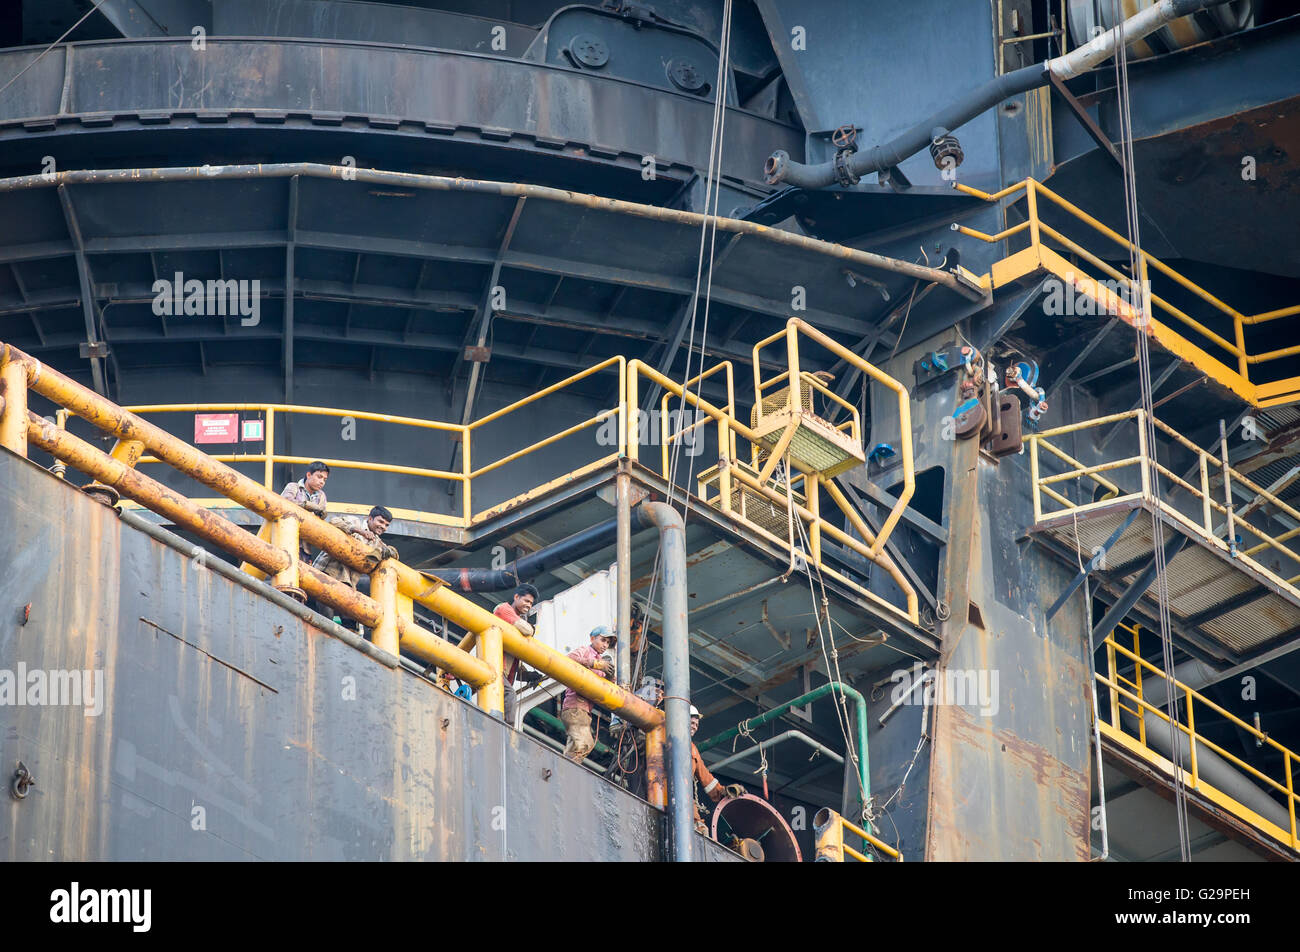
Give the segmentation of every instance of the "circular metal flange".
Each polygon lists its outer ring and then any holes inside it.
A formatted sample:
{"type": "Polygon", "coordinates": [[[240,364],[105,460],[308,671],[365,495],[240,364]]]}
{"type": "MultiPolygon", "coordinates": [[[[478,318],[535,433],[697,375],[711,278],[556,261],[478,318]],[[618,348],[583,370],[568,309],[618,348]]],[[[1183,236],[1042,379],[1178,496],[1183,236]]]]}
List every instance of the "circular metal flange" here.
{"type": "Polygon", "coordinates": [[[666,67],[666,74],[671,83],[679,90],[693,94],[701,94],[707,91],[708,85],[703,76],[692,62],[676,58],[669,61],[666,67]]]}
{"type": "Polygon", "coordinates": [[[609,62],[610,54],[608,45],[599,37],[589,33],[574,35],[568,46],[568,50],[572,59],[584,66],[592,68],[599,68],[604,66],[609,62]]]}

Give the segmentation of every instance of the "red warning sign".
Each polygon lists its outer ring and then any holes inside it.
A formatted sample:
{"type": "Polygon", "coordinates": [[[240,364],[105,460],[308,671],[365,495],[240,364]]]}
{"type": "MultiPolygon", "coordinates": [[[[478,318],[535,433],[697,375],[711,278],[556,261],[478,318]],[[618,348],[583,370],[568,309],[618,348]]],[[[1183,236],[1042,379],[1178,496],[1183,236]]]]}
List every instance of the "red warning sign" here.
{"type": "Polygon", "coordinates": [[[195,430],[194,443],[199,444],[226,443],[238,442],[238,413],[209,413],[195,415],[195,430]]]}

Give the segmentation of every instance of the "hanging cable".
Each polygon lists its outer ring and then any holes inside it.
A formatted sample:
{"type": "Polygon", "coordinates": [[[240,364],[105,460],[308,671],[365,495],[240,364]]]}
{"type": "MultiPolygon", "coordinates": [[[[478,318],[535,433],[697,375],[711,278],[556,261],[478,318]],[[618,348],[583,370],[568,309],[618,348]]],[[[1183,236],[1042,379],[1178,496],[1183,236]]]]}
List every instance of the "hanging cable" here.
{"type": "Polygon", "coordinates": [[[1119,25],[1114,61],[1123,158],[1123,180],[1130,252],[1131,304],[1136,303],[1136,331],[1140,381],[1147,450],[1143,463],[1151,473],[1150,484],[1153,551],[1161,638],[1171,716],[1168,721],[1171,758],[1173,765],[1173,785],[1181,860],[1187,863],[1191,858],[1187,804],[1179,729],[1178,697],[1174,680],[1174,659],[1168,598],[1159,470],[1157,466],[1157,449],[1148,337],[1146,327],[1150,312],[1150,295],[1146,280],[1145,258],[1141,249],[1134,160],[1130,91],[1127,64],[1127,45],[1124,34],[1124,21],[1120,19],[1117,0],[1111,0],[1112,16],[1119,25]]]}

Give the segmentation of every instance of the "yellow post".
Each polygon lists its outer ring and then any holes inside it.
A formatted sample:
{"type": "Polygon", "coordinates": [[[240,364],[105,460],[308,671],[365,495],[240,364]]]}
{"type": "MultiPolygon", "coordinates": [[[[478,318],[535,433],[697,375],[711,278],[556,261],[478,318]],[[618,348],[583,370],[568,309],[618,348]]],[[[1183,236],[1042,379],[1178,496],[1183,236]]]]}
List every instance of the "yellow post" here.
{"type": "MultiPolygon", "coordinates": [[[[1135,672],[1136,693],[1139,699],[1144,699],[1142,680],[1144,668],[1142,664],[1136,662],[1135,672]]],[[[1145,710],[1140,703],[1138,707],[1139,715],[1138,723],[1139,727],[1139,738],[1142,745],[1146,747],[1145,710]]],[[[1139,634],[1140,629],[1135,625],[1132,630],[1133,638],[1133,653],[1141,658],[1139,634]]]]}
{"type": "Polygon", "coordinates": [[[667,794],[665,764],[666,725],[662,723],[646,732],[646,753],[647,799],[651,805],[661,810],[667,810],[667,794]]]}
{"type": "Polygon", "coordinates": [[[465,527],[469,527],[472,523],[473,511],[472,507],[471,452],[471,428],[467,426],[461,429],[460,434],[462,445],[462,460],[463,466],[462,493],[463,497],[462,508],[462,517],[465,527]]]}
{"type": "Polygon", "coordinates": [[[1141,487],[1143,501],[1150,499],[1151,491],[1151,483],[1150,460],[1148,454],[1147,430],[1144,410],[1136,410],[1139,433],[1139,455],[1142,459],[1141,470],[1141,487]]]}
{"type": "Polygon", "coordinates": [[[802,410],[800,367],[798,349],[798,326],[792,323],[787,323],[786,335],[789,375],[787,382],[789,394],[788,405],[792,412],[798,412],[802,410]]]}
{"type": "Polygon", "coordinates": [[[1294,795],[1293,778],[1291,763],[1292,756],[1288,753],[1284,758],[1286,781],[1286,785],[1288,796],[1289,817],[1291,845],[1294,850],[1299,845],[1297,839],[1296,799],[1294,795]]]}
{"type": "Polygon", "coordinates": [[[269,407],[266,411],[264,441],[264,484],[267,489],[274,491],[274,447],[275,425],[275,411],[269,407]]]}
{"type": "Polygon", "coordinates": [[[1039,487],[1039,460],[1038,449],[1039,437],[1035,434],[1030,440],[1031,484],[1033,488],[1033,507],[1035,524],[1042,519],[1041,495],[1039,487]]]}
{"type": "Polygon", "coordinates": [[[821,522],[819,512],[819,498],[822,476],[818,475],[811,483],[805,475],[806,506],[812,516],[809,522],[809,533],[810,559],[813,565],[820,568],[821,562],[821,522]]]}
{"type": "Polygon", "coordinates": [[[382,614],[379,625],[373,630],[373,644],[395,656],[399,653],[399,614],[397,574],[390,560],[384,560],[371,576],[371,587],[370,596],[379,604],[382,614]]]}
{"type": "Polygon", "coordinates": [[[1119,712],[1119,696],[1116,657],[1112,632],[1106,639],[1108,666],[1108,678],[1111,683],[1110,689],[1111,701],[1111,725],[1118,729],[1120,725],[1119,712]]]}
{"type": "Polygon", "coordinates": [[[1187,703],[1188,733],[1192,781],[1193,788],[1197,787],[1198,777],[1196,738],[1193,704],[1193,692],[1187,688],[1187,703]]]}
{"type": "Polygon", "coordinates": [[[822,808],[814,818],[814,825],[816,833],[815,851],[815,861],[844,863],[843,825],[841,816],[828,808],[822,808]]]}
{"type": "Polygon", "coordinates": [[[300,549],[299,532],[300,522],[290,515],[269,521],[270,540],[273,545],[286,553],[289,558],[287,567],[273,576],[271,582],[274,587],[296,597],[301,594],[299,570],[299,553],[300,549]]]}
{"type": "Polygon", "coordinates": [[[729,429],[724,423],[719,422],[719,467],[718,484],[720,496],[720,507],[724,513],[730,513],[732,509],[732,480],[730,471],[731,463],[731,458],[726,449],[726,440],[729,429]]]}
{"type": "Polygon", "coordinates": [[[1037,201],[1037,182],[1029,177],[1025,182],[1031,246],[1037,252],[1041,242],[1037,201]]]}
{"type": "Polygon", "coordinates": [[[478,704],[480,708],[499,717],[504,717],[503,635],[501,629],[493,626],[481,631],[477,639],[478,657],[491,668],[496,675],[493,681],[482,686],[478,692],[478,704]]]}
{"type": "Polygon", "coordinates": [[[27,456],[28,436],[28,414],[27,369],[23,362],[8,357],[8,349],[6,345],[5,357],[0,367],[0,400],[4,401],[0,407],[0,445],[22,456],[27,456]]]}
{"type": "Polygon", "coordinates": [[[1208,536],[1213,537],[1213,531],[1211,500],[1208,472],[1208,455],[1202,452],[1199,456],[1199,464],[1201,480],[1202,505],[1204,526],[1208,536]]]}
{"type": "Polygon", "coordinates": [[[1242,378],[1244,383],[1249,383],[1249,363],[1245,348],[1243,320],[1241,314],[1234,314],[1233,318],[1237,358],[1238,358],[1238,371],[1242,378]]]}
{"type": "Polygon", "coordinates": [[[627,373],[626,401],[627,407],[626,424],[626,455],[633,463],[639,460],[639,442],[638,421],[639,415],[638,392],[638,374],[639,360],[629,362],[627,373]]]}

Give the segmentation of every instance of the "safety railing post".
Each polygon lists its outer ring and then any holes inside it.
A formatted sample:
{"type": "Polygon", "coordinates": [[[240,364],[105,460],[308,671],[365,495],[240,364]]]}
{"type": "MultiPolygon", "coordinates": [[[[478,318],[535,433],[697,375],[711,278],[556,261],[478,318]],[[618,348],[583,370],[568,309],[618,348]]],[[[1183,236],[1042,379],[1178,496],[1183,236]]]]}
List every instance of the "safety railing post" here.
{"type": "Polygon", "coordinates": [[[1205,452],[1199,454],[1199,465],[1201,481],[1202,508],[1203,522],[1207,537],[1212,538],[1214,533],[1212,515],[1211,493],[1209,483],[1208,456],[1205,452]]]}
{"type": "Polygon", "coordinates": [[[815,849],[815,862],[844,863],[843,823],[841,816],[828,808],[823,808],[814,816],[814,828],[816,836],[815,849]]]}
{"type": "Polygon", "coordinates": [[[1041,241],[1037,199],[1037,183],[1034,179],[1030,178],[1025,181],[1026,189],[1026,196],[1031,246],[1037,254],[1041,241]]]}
{"type": "Polygon", "coordinates": [[[399,653],[399,635],[398,622],[399,618],[397,573],[389,560],[384,560],[371,576],[371,598],[378,603],[381,613],[380,623],[373,631],[372,640],[376,646],[394,655],[399,653]]]}
{"type": "Polygon", "coordinates": [[[28,445],[28,418],[27,367],[18,359],[9,359],[7,346],[0,358],[0,445],[26,458],[28,445]]]}
{"type": "Polygon", "coordinates": [[[730,513],[732,509],[732,480],[730,470],[734,456],[734,439],[730,428],[725,419],[719,419],[718,424],[718,465],[719,469],[718,484],[720,496],[719,503],[721,510],[725,513],[730,513]]]}
{"type": "Polygon", "coordinates": [[[1030,455],[1032,498],[1035,524],[1042,520],[1042,507],[1040,487],[1039,456],[1038,450],[1040,437],[1034,434],[1030,439],[1030,455]]]}
{"type": "MultiPolygon", "coordinates": [[[[788,400],[788,405],[791,412],[800,412],[804,409],[802,405],[802,397],[800,364],[798,348],[798,329],[796,324],[787,323],[786,335],[789,376],[787,382],[789,395],[788,400]]],[[[761,395],[756,395],[756,399],[761,403],[761,395]]]]}
{"type": "Polygon", "coordinates": [[[1293,782],[1293,773],[1291,763],[1292,755],[1288,752],[1284,757],[1286,784],[1288,799],[1289,829],[1292,849],[1296,849],[1300,844],[1297,839],[1296,797],[1293,782]]]}
{"type": "Polygon", "coordinates": [[[462,445],[462,471],[463,477],[461,481],[462,493],[462,519],[464,526],[468,528],[472,523],[473,510],[472,505],[472,482],[471,475],[473,471],[471,467],[471,427],[465,426],[460,429],[459,434],[462,445]]]}
{"type": "Polygon", "coordinates": [[[822,478],[819,474],[812,482],[805,475],[804,484],[806,496],[806,506],[812,517],[809,521],[808,534],[810,551],[809,556],[813,566],[821,567],[821,521],[819,513],[819,494],[822,478]]]}
{"type": "Polygon", "coordinates": [[[1193,789],[1197,786],[1198,772],[1196,736],[1193,702],[1194,695],[1190,688],[1186,690],[1187,715],[1188,725],[1188,736],[1190,752],[1190,763],[1193,789]]]}
{"type": "Polygon", "coordinates": [[[1249,384],[1249,362],[1245,348],[1243,320],[1241,314],[1234,314],[1233,319],[1238,371],[1242,378],[1244,383],[1249,384]]]}
{"type": "Polygon", "coordinates": [[[625,422],[626,431],[625,442],[625,453],[629,460],[636,462],[639,458],[639,422],[638,369],[639,361],[635,360],[629,362],[627,373],[626,402],[627,411],[625,422]]]}
{"type": "Polygon", "coordinates": [[[1108,667],[1108,680],[1112,683],[1109,687],[1111,715],[1111,726],[1116,729],[1120,728],[1119,707],[1119,693],[1116,686],[1118,682],[1115,646],[1112,633],[1106,637],[1106,644],[1108,667]]]}
{"type": "Polygon", "coordinates": [[[665,750],[667,731],[665,722],[646,733],[647,798],[651,805],[661,810],[667,810],[667,792],[665,762],[665,750]]]}
{"type": "Polygon", "coordinates": [[[269,490],[274,491],[274,465],[275,459],[274,455],[275,437],[275,410],[267,407],[265,421],[264,463],[263,484],[269,490]]]}
{"type": "Polygon", "coordinates": [[[503,636],[500,629],[493,626],[480,632],[477,639],[477,649],[479,658],[490,667],[496,676],[494,680],[484,685],[479,689],[477,699],[479,708],[499,717],[504,717],[504,675],[503,636]]]}
{"type": "Polygon", "coordinates": [[[289,561],[286,567],[272,576],[271,583],[277,589],[305,602],[306,597],[302,590],[299,567],[300,538],[300,524],[298,519],[291,516],[286,516],[268,521],[270,543],[285,552],[289,561]]]}
{"type": "Polygon", "coordinates": [[[1151,496],[1151,470],[1150,465],[1151,461],[1148,454],[1148,435],[1145,417],[1145,410],[1139,409],[1135,412],[1138,425],[1139,455],[1141,459],[1141,488],[1143,500],[1149,500],[1151,496]]]}
{"type": "MultiPolygon", "coordinates": [[[[1142,664],[1135,664],[1135,671],[1136,694],[1139,701],[1138,707],[1140,715],[1138,719],[1139,737],[1141,744],[1146,747],[1145,709],[1141,703],[1144,699],[1143,686],[1143,668],[1142,664]]],[[[1140,647],[1139,628],[1135,626],[1132,630],[1133,638],[1133,652],[1138,657],[1142,657],[1140,647]]]]}

